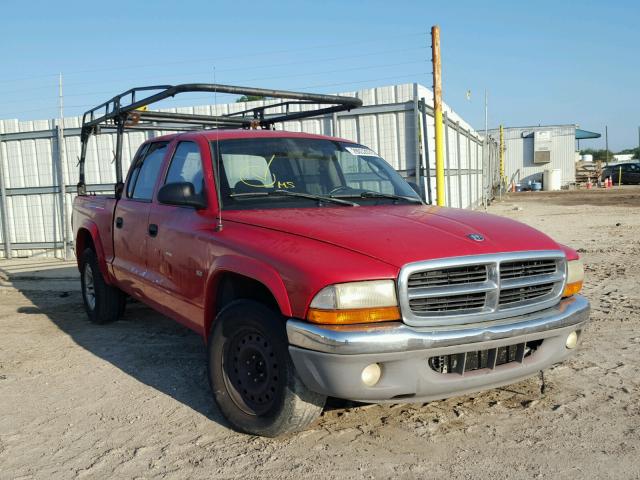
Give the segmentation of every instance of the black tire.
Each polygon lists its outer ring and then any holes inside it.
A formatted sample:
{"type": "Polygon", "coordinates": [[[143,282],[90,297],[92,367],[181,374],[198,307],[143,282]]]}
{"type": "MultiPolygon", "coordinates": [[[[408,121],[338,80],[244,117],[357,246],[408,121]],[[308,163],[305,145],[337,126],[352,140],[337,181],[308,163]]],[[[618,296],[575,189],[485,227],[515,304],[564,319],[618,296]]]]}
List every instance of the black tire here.
{"type": "Polygon", "coordinates": [[[92,323],[101,324],[105,324],[115,321],[123,315],[125,307],[125,295],[117,288],[106,284],[98,265],[98,260],[96,254],[92,249],[89,248],[84,250],[81,257],[80,268],[81,285],[83,302],[88,316],[92,323]]]}
{"type": "Polygon", "coordinates": [[[224,416],[235,429],[241,432],[263,436],[272,437],[304,429],[320,415],[326,400],[325,396],[311,391],[303,383],[297,374],[289,354],[284,321],[280,315],[260,303],[248,300],[238,300],[225,307],[217,316],[209,337],[208,350],[208,370],[211,387],[216,401],[224,416]]]}

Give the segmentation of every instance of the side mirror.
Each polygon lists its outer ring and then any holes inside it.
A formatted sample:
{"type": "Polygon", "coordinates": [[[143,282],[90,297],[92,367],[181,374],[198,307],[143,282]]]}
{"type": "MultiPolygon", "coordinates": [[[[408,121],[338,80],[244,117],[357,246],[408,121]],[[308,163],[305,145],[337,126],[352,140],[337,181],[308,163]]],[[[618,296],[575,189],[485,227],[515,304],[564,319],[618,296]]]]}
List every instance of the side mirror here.
{"type": "Polygon", "coordinates": [[[177,182],[173,183],[168,183],[161,187],[158,193],[158,201],[163,204],[194,207],[196,209],[203,209],[207,207],[206,201],[201,197],[203,196],[195,194],[195,189],[193,184],[189,182],[177,182]]]}

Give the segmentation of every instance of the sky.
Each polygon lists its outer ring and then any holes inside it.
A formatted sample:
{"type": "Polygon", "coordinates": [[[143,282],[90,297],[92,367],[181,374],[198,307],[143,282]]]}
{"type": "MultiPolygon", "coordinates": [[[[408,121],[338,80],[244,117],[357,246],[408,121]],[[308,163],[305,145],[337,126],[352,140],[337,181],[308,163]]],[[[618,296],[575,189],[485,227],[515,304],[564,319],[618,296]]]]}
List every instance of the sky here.
{"type": "MultiPolygon", "coordinates": [[[[637,146],[640,121],[640,2],[628,0],[610,1],[467,1],[443,2],[394,0],[348,1],[344,0],[243,2],[188,0],[75,2],[25,0],[3,3],[0,16],[0,119],[15,118],[23,120],[55,118],[58,110],[58,77],[62,72],[65,116],[76,115],[133,86],[198,82],[214,82],[259,87],[333,93],[391,84],[417,82],[432,88],[430,26],[437,24],[441,27],[443,99],[478,131],[484,129],[484,91],[488,92],[489,127],[570,123],[603,134],[601,139],[581,142],[581,148],[604,148],[604,130],[608,126],[610,149],[616,151],[637,146]]],[[[193,97],[168,103],[163,106],[213,103],[213,99],[196,93],[193,97]]],[[[220,95],[218,102],[230,101],[220,95]]]]}

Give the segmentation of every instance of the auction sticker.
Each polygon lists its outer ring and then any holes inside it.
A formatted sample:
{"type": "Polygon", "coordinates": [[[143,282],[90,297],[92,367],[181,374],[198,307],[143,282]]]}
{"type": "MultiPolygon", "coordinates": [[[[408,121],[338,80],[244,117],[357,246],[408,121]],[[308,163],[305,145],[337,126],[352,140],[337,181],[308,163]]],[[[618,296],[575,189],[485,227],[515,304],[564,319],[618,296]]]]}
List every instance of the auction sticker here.
{"type": "Polygon", "coordinates": [[[373,151],[365,147],[345,147],[346,150],[353,155],[358,156],[371,156],[378,157],[378,155],[373,151]]]}

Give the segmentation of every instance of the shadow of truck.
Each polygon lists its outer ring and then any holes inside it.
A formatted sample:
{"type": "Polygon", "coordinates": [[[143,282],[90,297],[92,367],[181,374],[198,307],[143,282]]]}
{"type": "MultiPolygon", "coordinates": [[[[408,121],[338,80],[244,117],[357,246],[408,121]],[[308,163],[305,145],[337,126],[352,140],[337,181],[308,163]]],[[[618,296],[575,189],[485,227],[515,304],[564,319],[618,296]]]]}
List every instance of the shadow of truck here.
{"type": "Polygon", "coordinates": [[[200,413],[211,420],[226,426],[226,422],[215,405],[208,382],[206,368],[206,348],[200,336],[170,319],[159,314],[139,302],[128,300],[126,313],[121,320],[107,325],[95,325],[88,322],[81,296],[79,279],[75,278],[77,269],[70,275],[69,267],[47,268],[45,276],[36,270],[32,272],[24,271],[11,275],[0,263],[0,271],[13,287],[23,294],[33,305],[18,308],[18,313],[45,315],[78,345],[142,383],[151,387],[200,413]]]}

